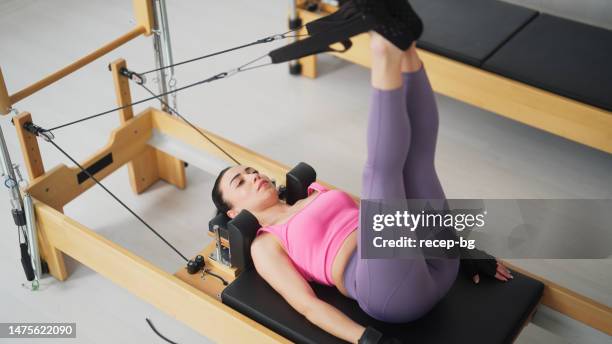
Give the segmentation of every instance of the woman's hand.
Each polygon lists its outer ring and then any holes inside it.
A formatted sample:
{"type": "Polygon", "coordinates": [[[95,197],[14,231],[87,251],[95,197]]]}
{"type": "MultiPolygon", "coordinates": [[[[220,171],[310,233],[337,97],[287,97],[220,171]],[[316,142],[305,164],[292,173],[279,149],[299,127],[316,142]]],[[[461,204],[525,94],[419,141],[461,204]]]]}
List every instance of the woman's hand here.
{"type": "Polygon", "coordinates": [[[464,274],[476,284],[480,283],[480,276],[482,275],[494,278],[504,282],[510,281],[513,277],[509,269],[494,257],[481,250],[475,249],[472,251],[477,251],[477,255],[473,252],[466,251],[462,252],[462,258],[460,262],[460,267],[464,274]],[[470,257],[477,256],[481,258],[470,258],[470,257]]]}
{"type": "MultiPolygon", "coordinates": [[[[497,264],[496,271],[495,275],[493,277],[501,281],[506,282],[511,279],[513,279],[513,277],[509,269],[499,261],[500,260],[495,259],[497,264]]],[[[480,276],[477,272],[472,278],[475,284],[478,284],[480,280],[480,276]]]]}

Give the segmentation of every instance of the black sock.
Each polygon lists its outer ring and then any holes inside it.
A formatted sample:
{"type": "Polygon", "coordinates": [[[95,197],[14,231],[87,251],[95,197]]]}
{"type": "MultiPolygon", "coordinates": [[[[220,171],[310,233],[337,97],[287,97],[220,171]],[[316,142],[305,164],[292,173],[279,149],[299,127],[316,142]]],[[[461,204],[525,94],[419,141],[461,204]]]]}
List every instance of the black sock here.
{"type": "Polygon", "coordinates": [[[377,24],[373,30],[377,32],[401,50],[404,51],[408,49],[414,41],[418,39],[422,33],[423,27],[422,21],[410,5],[407,0],[355,0],[355,3],[359,10],[366,16],[371,16],[377,24]]]}

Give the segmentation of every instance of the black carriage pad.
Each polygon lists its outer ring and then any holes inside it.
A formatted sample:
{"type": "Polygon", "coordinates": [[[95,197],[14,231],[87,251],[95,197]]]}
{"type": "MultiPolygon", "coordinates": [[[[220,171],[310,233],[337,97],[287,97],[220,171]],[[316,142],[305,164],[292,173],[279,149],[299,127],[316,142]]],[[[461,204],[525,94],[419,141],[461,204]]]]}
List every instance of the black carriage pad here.
{"type": "Polygon", "coordinates": [[[476,66],[480,66],[492,53],[530,20],[537,15],[537,11],[495,0],[410,0],[411,3],[424,22],[424,32],[418,43],[419,47],[456,60],[476,66]]]}
{"type": "Polygon", "coordinates": [[[528,25],[497,52],[484,64],[483,68],[508,77],[579,101],[612,111],[612,31],[549,15],[542,14],[528,25]]]}
{"type": "MultiPolygon", "coordinates": [[[[394,336],[408,343],[482,343],[491,344],[512,342],[531,312],[538,303],[543,291],[543,283],[515,272],[514,279],[506,283],[495,280],[482,278],[479,284],[475,285],[462,275],[458,276],[457,280],[449,292],[425,317],[413,322],[402,324],[386,324],[371,318],[361,310],[355,301],[345,297],[335,288],[312,284],[314,290],[320,298],[336,307],[360,324],[373,326],[386,334],[394,336]]],[[[294,342],[311,344],[344,343],[343,341],[318,328],[297,312],[259,276],[255,270],[249,270],[240,274],[238,278],[222,292],[222,302],[294,342]]]]}

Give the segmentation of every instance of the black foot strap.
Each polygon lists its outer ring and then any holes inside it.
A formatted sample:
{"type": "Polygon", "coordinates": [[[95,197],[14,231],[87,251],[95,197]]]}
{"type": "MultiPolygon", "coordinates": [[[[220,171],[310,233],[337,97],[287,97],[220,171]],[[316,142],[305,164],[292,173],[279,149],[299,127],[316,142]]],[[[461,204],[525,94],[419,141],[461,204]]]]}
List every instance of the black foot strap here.
{"type": "Polygon", "coordinates": [[[298,59],[315,54],[326,52],[346,52],[352,45],[350,38],[354,36],[371,30],[375,24],[371,21],[362,17],[356,17],[334,26],[327,31],[318,33],[306,39],[300,40],[288,45],[274,50],[269,53],[272,63],[282,63],[298,59]],[[337,50],[330,47],[334,43],[340,43],[344,46],[344,50],[337,50]]]}

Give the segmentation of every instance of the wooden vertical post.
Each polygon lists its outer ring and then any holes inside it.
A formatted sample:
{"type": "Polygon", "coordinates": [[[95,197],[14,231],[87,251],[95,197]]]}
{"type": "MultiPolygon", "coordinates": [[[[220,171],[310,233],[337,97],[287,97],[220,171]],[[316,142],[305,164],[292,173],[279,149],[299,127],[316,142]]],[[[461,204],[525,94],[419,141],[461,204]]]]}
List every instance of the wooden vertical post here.
{"type": "MultiPolygon", "coordinates": [[[[147,148],[142,154],[128,163],[128,171],[130,183],[133,191],[137,194],[144,192],[149,187],[156,182],[159,178],[156,155],[153,148],[147,148]]],[[[121,107],[132,103],[129,81],[126,77],[122,76],[120,72],[123,68],[127,68],[125,59],[118,59],[110,64],[110,66],[113,77],[117,102],[118,106],[121,107]]],[[[133,108],[130,106],[119,110],[121,125],[133,118],[133,108]]]]}
{"type": "MultiPolygon", "coordinates": [[[[176,186],[182,190],[186,184],[186,180],[183,162],[169,155],[150,147],[148,147],[142,154],[131,161],[128,165],[128,169],[131,187],[135,193],[140,194],[161,178],[167,182],[176,186]]],[[[126,61],[122,59],[118,59],[110,64],[113,77],[118,106],[122,107],[132,103],[129,80],[120,73],[123,68],[127,68],[126,61]]],[[[133,108],[130,106],[119,111],[121,123],[122,125],[133,117],[133,108]]]]}
{"type": "MultiPolygon", "coordinates": [[[[24,112],[12,119],[16,129],[24,161],[30,180],[31,181],[44,174],[45,172],[36,135],[34,135],[23,128],[24,124],[32,121],[32,117],[30,113],[24,112]]],[[[63,253],[59,250],[50,244],[48,239],[42,231],[38,231],[38,243],[41,256],[47,263],[50,274],[60,281],[67,279],[68,273],[65,265],[63,253]]],[[[57,211],[64,212],[61,208],[57,211]]]]}
{"type": "MultiPolygon", "coordinates": [[[[129,84],[129,80],[121,75],[121,69],[127,69],[126,61],[123,59],[119,59],[112,62],[109,66],[113,76],[113,80],[115,88],[116,97],[118,106],[122,107],[132,103],[131,93],[129,84]]],[[[123,124],[132,118],[133,118],[133,110],[132,106],[128,106],[119,110],[121,124],[123,124]]]]}
{"type": "MultiPolygon", "coordinates": [[[[302,67],[302,71],[301,72],[302,76],[308,77],[313,79],[317,77],[317,55],[311,55],[302,58],[298,60],[302,67]]],[[[298,39],[304,39],[302,37],[307,37],[307,31],[305,25],[298,33],[298,39]]],[[[301,9],[298,9],[297,13],[298,17],[302,18],[303,22],[305,18],[301,17],[301,9]]]]}
{"type": "Polygon", "coordinates": [[[137,24],[145,29],[145,35],[148,36],[152,33],[154,25],[153,8],[153,4],[154,0],[133,0],[134,15],[136,20],[137,24]]]}
{"type": "Polygon", "coordinates": [[[25,130],[23,127],[25,123],[32,122],[32,118],[31,114],[27,112],[24,112],[13,118],[13,123],[16,129],[24,161],[30,180],[31,181],[45,173],[43,164],[37,139],[35,135],[25,130]]]}
{"type": "Polygon", "coordinates": [[[3,76],[1,68],[0,69],[0,113],[1,115],[5,115],[9,113],[12,104],[9,97],[8,92],[3,76]]]}

